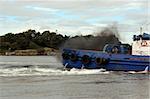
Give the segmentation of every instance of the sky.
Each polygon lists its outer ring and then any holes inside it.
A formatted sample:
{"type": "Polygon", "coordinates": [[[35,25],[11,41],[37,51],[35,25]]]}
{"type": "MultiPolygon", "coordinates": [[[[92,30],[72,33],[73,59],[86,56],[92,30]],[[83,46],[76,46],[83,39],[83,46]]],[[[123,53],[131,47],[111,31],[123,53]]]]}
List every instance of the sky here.
{"type": "Polygon", "coordinates": [[[17,33],[25,31],[29,29],[34,29],[41,32],[47,30],[48,30],[52,32],[57,30],[58,33],[65,35],[73,36],[76,35],[83,35],[92,34],[103,29],[103,28],[113,26],[117,27],[118,31],[121,36],[122,41],[126,42],[130,42],[133,34],[139,34],[139,30],[141,26],[142,27],[144,32],[148,32],[150,33],[149,27],[150,27],[150,14],[150,4],[149,0],[0,0],[0,35],[3,35],[7,33],[17,33]]]}

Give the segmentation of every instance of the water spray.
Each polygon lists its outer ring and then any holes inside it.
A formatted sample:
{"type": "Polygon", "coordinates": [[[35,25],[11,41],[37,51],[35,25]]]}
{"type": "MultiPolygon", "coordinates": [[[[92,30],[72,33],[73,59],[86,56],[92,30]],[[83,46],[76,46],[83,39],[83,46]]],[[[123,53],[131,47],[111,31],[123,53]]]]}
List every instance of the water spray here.
{"type": "Polygon", "coordinates": [[[66,70],[66,68],[68,64],[67,62],[64,66],[63,70],[66,70]]]}

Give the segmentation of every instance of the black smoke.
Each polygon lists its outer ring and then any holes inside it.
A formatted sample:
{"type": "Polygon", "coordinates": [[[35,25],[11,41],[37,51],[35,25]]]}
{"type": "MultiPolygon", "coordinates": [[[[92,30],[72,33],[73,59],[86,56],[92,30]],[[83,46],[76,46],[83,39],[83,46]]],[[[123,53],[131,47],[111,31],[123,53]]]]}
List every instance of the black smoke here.
{"type": "Polygon", "coordinates": [[[112,27],[108,27],[106,28],[105,28],[101,31],[96,32],[96,33],[95,37],[94,35],[78,36],[73,37],[68,40],[64,43],[63,48],[70,48],[75,49],[90,50],[102,50],[105,45],[108,44],[116,44],[120,43],[119,38],[119,37],[118,33],[117,28],[112,27]]]}

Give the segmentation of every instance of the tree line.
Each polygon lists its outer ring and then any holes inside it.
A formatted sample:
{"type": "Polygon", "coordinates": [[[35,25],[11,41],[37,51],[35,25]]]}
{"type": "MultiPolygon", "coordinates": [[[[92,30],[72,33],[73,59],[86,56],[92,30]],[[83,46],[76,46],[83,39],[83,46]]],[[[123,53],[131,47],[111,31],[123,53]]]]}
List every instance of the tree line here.
{"type": "Polygon", "coordinates": [[[30,29],[24,32],[15,34],[12,33],[8,33],[3,36],[0,36],[0,50],[1,52],[10,51],[18,50],[35,49],[41,49],[45,47],[47,47],[57,49],[67,40],[71,37],[64,35],[66,36],[64,36],[60,34],[54,33],[56,32],[45,31],[41,33],[40,32],[36,32],[35,30],[30,29]]]}

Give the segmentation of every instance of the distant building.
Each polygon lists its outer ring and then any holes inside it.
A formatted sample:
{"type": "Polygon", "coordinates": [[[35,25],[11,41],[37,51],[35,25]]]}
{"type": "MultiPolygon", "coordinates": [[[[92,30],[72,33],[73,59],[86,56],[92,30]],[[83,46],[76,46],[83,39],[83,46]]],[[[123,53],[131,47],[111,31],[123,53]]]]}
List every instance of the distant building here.
{"type": "Polygon", "coordinates": [[[57,50],[52,48],[44,48],[44,55],[55,55],[57,50]]]}
{"type": "Polygon", "coordinates": [[[5,55],[10,56],[15,55],[15,52],[5,52],[4,56],[5,55]]]}

